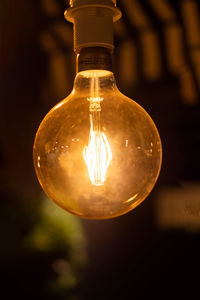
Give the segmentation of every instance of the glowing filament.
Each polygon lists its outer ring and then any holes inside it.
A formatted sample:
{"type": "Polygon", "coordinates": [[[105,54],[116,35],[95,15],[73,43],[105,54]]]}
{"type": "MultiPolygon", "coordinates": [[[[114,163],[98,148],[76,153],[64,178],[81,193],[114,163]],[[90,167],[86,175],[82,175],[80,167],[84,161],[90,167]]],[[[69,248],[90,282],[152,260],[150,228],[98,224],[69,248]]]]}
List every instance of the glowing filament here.
{"type": "Polygon", "coordinates": [[[100,119],[100,113],[101,109],[100,105],[100,101],[102,101],[102,98],[97,97],[92,99],[91,98],[87,99],[90,101],[90,130],[89,141],[88,146],[84,146],[83,152],[83,156],[88,168],[89,177],[93,185],[103,185],[105,181],[106,177],[106,172],[109,165],[112,159],[112,154],[111,149],[106,136],[101,130],[100,119]]]}
{"type": "Polygon", "coordinates": [[[88,167],[89,176],[91,181],[93,185],[103,185],[104,182],[106,177],[106,172],[112,158],[112,154],[106,135],[102,132],[95,131],[91,127],[88,146],[85,146],[83,151],[83,155],[86,163],[88,167]]]}

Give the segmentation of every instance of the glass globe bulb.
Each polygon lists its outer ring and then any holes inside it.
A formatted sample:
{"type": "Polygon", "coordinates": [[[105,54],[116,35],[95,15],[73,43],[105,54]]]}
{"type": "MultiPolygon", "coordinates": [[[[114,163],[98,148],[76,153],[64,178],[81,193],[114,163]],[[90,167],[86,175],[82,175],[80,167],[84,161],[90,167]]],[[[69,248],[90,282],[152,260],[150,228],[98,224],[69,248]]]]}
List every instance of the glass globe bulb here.
{"type": "Polygon", "coordinates": [[[86,70],[78,73],[75,78],[74,87],[71,94],[53,108],[49,112],[41,123],[37,132],[34,144],[34,164],[38,179],[46,194],[61,207],[74,214],[87,219],[104,219],[119,216],[133,209],[145,199],[151,191],[158,177],[160,171],[162,151],[160,137],[153,121],[144,109],[135,102],[122,94],[118,89],[112,72],[103,70],[86,70]]]}

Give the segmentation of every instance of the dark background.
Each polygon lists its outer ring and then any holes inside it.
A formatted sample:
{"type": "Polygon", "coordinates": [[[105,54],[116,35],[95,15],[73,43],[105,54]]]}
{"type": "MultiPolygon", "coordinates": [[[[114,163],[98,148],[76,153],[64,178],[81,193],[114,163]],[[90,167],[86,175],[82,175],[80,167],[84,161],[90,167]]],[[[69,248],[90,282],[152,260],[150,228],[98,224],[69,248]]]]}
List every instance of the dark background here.
{"type": "Polygon", "coordinates": [[[148,111],[157,125],[163,143],[163,162],[160,177],[152,193],[141,205],[126,215],[108,221],[89,221],[80,219],[65,212],[52,203],[44,194],[37,181],[32,162],[32,147],[36,131],[40,122],[50,108],[71,92],[75,71],[75,56],[73,52],[72,25],[64,20],[63,14],[68,5],[64,0],[1,0],[0,5],[0,96],[1,100],[0,119],[0,160],[1,166],[0,179],[0,299],[7,299],[88,299],[166,299],[199,299],[200,209],[200,30],[200,3],[194,0],[171,1],[163,0],[118,0],[118,6],[122,9],[123,17],[115,26],[115,41],[114,68],[119,89],[128,96],[134,99],[148,111]]]}

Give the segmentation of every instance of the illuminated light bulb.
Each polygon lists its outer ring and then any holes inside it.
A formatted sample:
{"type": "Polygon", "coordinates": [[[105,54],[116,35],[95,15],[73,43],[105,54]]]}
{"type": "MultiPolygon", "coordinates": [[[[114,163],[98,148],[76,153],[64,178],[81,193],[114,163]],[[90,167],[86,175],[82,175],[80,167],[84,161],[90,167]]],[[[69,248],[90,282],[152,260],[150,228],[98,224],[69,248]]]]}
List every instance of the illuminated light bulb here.
{"type": "Polygon", "coordinates": [[[157,130],[152,120],[142,107],[132,100],[121,94],[116,85],[113,73],[105,70],[80,71],[76,76],[72,93],[49,112],[40,125],[35,139],[34,150],[34,164],[38,178],[44,190],[51,199],[68,211],[86,218],[110,218],[127,212],[135,207],[146,198],[152,189],[158,177],[161,161],[161,141],[157,130]],[[98,97],[91,93],[92,83],[98,79],[98,97]]]}
{"type": "Polygon", "coordinates": [[[78,71],[75,78],[73,90],[69,96],[55,106],[46,116],[41,123],[37,132],[34,144],[34,151],[33,155],[35,168],[38,179],[46,194],[55,202],[67,211],[84,218],[91,219],[101,219],[112,218],[123,214],[135,208],[148,196],[155,184],[159,174],[162,155],[161,141],[156,126],[145,110],[134,101],[122,94],[116,86],[114,75],[109,66],[110,51],[102,47],[87,47],[79,52],[78,59],[78,71]]]}

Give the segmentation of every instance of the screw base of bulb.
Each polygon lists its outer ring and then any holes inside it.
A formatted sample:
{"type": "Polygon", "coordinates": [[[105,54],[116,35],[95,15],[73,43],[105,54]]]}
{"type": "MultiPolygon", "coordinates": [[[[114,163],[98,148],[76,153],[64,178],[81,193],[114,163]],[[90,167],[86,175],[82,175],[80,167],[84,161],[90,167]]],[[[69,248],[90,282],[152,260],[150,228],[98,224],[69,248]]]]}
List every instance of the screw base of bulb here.
{"type": "Polygon", "coordinates": [[[86,48],[83,48],[79,54],[77,56],[77,65],[76,63],[77,69],[77,73],[83,71],[96,69],[97,70],[105,70],[112,71],[112,51],[106,48],[102,47],[90,47],[86,48]]]}

